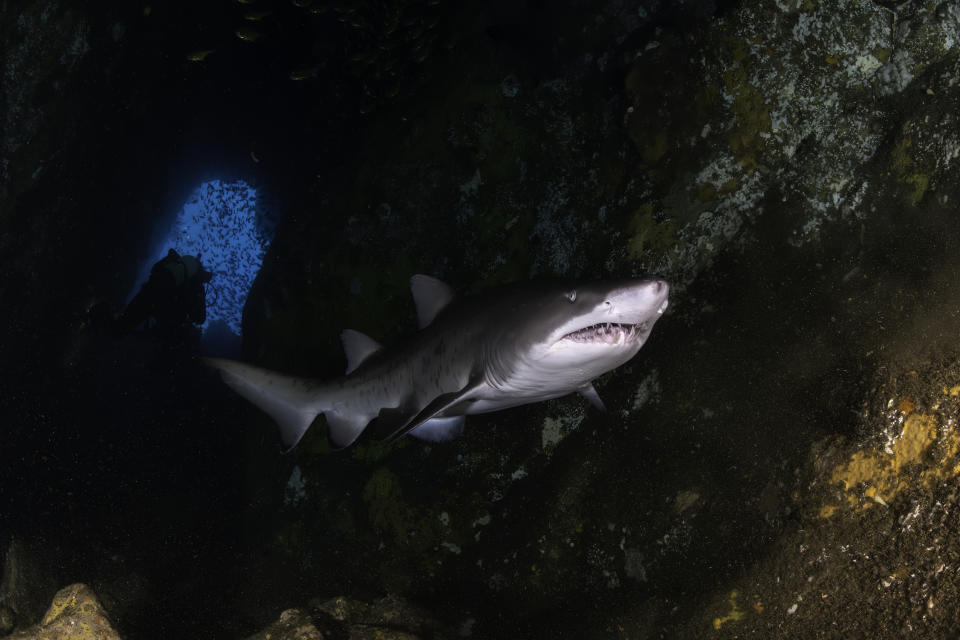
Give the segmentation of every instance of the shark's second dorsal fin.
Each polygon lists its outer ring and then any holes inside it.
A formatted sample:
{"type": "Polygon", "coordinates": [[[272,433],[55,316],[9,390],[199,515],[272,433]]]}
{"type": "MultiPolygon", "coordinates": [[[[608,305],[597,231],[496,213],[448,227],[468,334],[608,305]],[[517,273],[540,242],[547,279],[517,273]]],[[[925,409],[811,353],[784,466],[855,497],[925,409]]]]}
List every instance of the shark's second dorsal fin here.
{"type": "Polygon", "coordinates": [[[410,281],[411,289],[417,312],[419,329],[429,325],[440,311],[450,303],[454,296],[452,289],[446,284],[438,279],[426,275],[418,274],[411,277],[410,281]]]}
{"type": "Polygon", "coordinates": [[[347,360],[347,366],[346,373],[348,374],[352,372],[368,358],[382,348],[380,344],[365,334],[354,330],[348,329],[341,332],[341,339],[347,360]]]}

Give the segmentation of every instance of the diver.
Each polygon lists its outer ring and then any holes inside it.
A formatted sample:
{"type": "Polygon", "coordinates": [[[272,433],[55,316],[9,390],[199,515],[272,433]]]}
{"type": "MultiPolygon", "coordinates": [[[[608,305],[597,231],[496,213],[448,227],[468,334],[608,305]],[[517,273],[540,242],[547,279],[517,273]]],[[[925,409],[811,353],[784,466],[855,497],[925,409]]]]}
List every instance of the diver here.
{"type": "Polygon", "coordinates": [[[166,256],[153,266],[148,280],[119,316],[116,323],[116,333],[126,334],[153,318],[153,327],[158,335],[170,337],[195,324],[203,324],[206,319],[206,294],[204,284],[210,281],[212,274],[204,268],[200,261],[200,256],[181,255],[171,248],[166,256]]]}

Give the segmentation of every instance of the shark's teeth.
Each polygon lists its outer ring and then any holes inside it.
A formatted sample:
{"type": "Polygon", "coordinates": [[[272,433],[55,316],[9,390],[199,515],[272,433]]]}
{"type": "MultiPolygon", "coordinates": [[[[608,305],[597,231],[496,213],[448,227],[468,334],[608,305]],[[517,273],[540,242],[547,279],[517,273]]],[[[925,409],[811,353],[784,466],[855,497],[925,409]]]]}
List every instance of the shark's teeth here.
{"type": "Polygon", "coordinates": [[[564,339],[582,343],[625,344],[634,340],[641,331],[640,325],[636,324],[604,323],[593,325],[565,335],[564,339]]]}

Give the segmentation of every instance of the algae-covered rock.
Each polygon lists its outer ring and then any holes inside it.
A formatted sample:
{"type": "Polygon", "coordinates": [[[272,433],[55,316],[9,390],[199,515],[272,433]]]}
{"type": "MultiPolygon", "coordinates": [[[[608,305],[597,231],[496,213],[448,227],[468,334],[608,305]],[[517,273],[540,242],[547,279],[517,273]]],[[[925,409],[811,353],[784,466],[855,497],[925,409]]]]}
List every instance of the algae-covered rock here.
{"type": "Polygon", "coordinates": [[[12,640],[120,640],[120,636],[113,628],[106,612],[91,589],[84,584],[74,584],[58,591],[43,618],[37,625],[14,633],[8,637],[12,640]]]}
{"type": "Polygon", "coordinates": [[[370,603],[339,597],[323,601],[313,601],[310,608],[319,615],[338,624],[339,633],[346,632],[351,640],[416,640],[420,638],[440,638],[447,637],[439,623],[427,612],[396,596],[386,596],[370,603]]]}
{"type": "Polygon", "coordinates": [[[277,621],[261,631],[248,637],[247,640],[323,640],[326,636],[315,626],[311,617],[308,613],[298,609],[290,609],[282,612],[277,621]]]}
{"type": "Polygon", "coordinates": [[[926,638],[948,637],[956,632],[960,592],[952,576],[960,565],[960,544],[953,533],[960,519],[960,499],[954,481],[960,470],[960,432],[960,366],[956,359],[940,359],[881,382],[865,404],[862,420],[865,440],[845,443],[830,437],[815,444],[800,474],[802,491],[792,496],[802,515],[736,585],[724,603],[721,595],[706,611],[705,617],[685,625],[683,638],[706,632],[710,623],[724,637],[742,637],[760,633],[790,638],[812,632],[847,637],[897,637],[907,632],[926,638]],[[847,616],[852,602],[859,603],[856,613],[847,616]]]}
{"type": "Polygon", "coordinates": [[[632,104],[626,116],[627,129],[653,180],[659,215],[682,223],[678,253],[653,252],[648,256],[670,269],[693,275],[709,257],[732,242],[743,241],[742,226],[765,214],[764,195],[773,191],[785,202],[796,202],[794,219],[785,230],[794,243],[815,240],[826,221],[862,219],[866,194],[883,190],[914,208],[955,156],[956,137],[951,131],[953,94],[950,68],[955,68],[958,13],[949,1],[891,8],[880,3],[855,0],[836,3],[740,2],[717,22],[683,38],[666,29],[634,57],[624,85],[632,104]],[[888,181],[875,159],[890,167],[896,182],[888,181]],[[922,137],[922,149],[912,146],[922,137]]]}

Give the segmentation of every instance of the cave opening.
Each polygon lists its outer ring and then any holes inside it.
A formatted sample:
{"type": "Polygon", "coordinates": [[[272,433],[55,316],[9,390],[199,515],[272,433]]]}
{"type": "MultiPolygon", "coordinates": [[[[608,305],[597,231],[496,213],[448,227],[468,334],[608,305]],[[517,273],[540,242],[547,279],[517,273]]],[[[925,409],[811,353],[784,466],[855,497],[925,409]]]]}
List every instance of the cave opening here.
{"type": "Polygon", "coordinates": [[[138,269],[138,276],[127,298],[128,303],[149,278],[152,267],[172,249],[181,255],[194,255],[213,276],[206,286],[206,320],[200,327],[204,351],[221,355],[239,353],[242,330],[242,312],[248,294],[275,233],[278,221],[276,206],[263,196],[261,188],[246,180],[213,178],[201,182],[190,194],[182,205],[157,222],[148,253],[138,269]]]}

